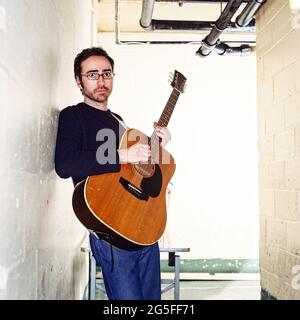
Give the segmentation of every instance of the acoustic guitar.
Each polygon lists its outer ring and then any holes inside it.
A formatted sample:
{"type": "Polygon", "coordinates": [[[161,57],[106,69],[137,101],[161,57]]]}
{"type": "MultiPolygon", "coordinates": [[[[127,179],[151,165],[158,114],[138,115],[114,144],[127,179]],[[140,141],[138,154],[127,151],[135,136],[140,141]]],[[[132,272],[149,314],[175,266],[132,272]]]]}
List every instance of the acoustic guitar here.
{"type": "MultiPolygon", "coordinates": [[[[77,184],[74,190],[72,201],[73,208],[77,217],[84,226],[95,233],[101,238],[113,245],[125,250],[134,250],[140,247],[153,244],[159,240],[165,230],[167,218],[166,201],[166,189],[175,171],[175,162],[171,154],[161,147],[159,138],[154,131],[150,137],[135,129],[127,129],[120,140],[120,149],[127,148],[136,143],[149,144],[151,149],[151,157],[146,163],[122,164],[119,172],[91,176],[77,184]]],[[[158,122],[159,126],[167,127],[180,94],[183,93],[186,79],[181,73],[175,70],[174,75],[171,80],[172,92],[158,122]]]]}

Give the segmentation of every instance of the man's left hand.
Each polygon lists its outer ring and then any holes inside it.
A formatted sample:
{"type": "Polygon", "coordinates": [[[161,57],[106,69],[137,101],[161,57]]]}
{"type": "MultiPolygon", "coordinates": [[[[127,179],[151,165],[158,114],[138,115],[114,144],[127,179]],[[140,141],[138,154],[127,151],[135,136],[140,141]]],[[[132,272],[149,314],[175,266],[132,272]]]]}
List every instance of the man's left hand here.
{"type": "Polygon", "coordinates": [[[171,139],[171,135],[167,127],[163,127],[159,126],[156,122],[154,122],[154,126],[157,136],[161,138],[161,142],[160,144],[163,148],[171,139]]]}

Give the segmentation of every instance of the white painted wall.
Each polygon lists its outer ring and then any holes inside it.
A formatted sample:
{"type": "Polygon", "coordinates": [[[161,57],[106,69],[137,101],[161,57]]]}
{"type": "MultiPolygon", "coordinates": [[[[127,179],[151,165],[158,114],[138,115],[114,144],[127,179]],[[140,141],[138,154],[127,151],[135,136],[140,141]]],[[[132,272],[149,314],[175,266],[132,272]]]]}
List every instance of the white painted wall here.
{"type": "MultiPolygon", "coordinates": [[[[221,57],[214,54],[204,60],[194,55],[200,45],[114,45],[114,35],[107,33],[99,33],[99,42],[112,56],[116,62],[116,73],[114,93],[111,98],[110,108],[123,116],[129,126],[137,128],[150,135],[152,131],[152,122],[158,120],[172,89],[168,82],[168,74],[176,68],[188,78],[186,94],[181,95],[169,126],[173,139],[167,148],[173,155],[177,163],[177,169],[174,177],[170,204],[168,228],[163,242],[172,246],[189,246],[192,252],[180,256],[188,258],[258,258],[258,165],[256,99],[256,56],[242,58],[230,57],[221,57]]],[[[122,39],[135,39],[143,40],[143,34],[122,34],[122,39]]],[[[160,40],[170,40],[171,35],[156,34],[151,37],[160,40]]],[[[149,35],[144,37],[149,40],[149,35]]]]}
{"type": "Polygon", "coordinates": [[[55,175],[53,161],[57,124],[58,110],[82,98],[73,81],[73,61],[76,54],[83,48],[92,45],[93,31],[91,1],[73,0],[0,0],[0,142],[1,146],[0,169],[0,299],[81,299],[87,278],[86,257],[78,250],[85,239],[86,233],[72,212],[71,204],[72,186],[71,181],[63,181],[55,175]]]}

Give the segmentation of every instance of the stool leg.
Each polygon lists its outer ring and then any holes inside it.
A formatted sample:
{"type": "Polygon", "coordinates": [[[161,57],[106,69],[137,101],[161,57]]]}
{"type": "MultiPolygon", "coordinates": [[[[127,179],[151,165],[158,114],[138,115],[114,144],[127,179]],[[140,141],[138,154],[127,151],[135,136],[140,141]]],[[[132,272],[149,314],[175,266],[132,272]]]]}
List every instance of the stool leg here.
{"type": "Polygon", "coordinates": [[[95,300],[95,296],[96,296],[95,292],[96,286],[96,263],[95,259],[90,251],[89,256],[90,260],[89,269],[89,299],[91,300],[95,300]]]}
{"type": "Polygon", "coordinates": [[[179,286],[180,280],[180,259],[179,255],[175,255],[175,267],[174,288],[174,300],[179,300],[180,298],[180,284],[179,286]]]}

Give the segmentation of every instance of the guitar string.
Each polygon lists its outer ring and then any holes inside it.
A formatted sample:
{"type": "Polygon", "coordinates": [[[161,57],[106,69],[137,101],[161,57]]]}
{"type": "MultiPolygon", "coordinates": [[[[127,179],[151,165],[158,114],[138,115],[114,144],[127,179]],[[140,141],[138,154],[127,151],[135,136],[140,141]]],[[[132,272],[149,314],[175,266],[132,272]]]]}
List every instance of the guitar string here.
{"type": "MultiPolygon", "coordinates": [[[[138,163],[133,165],[133,169],[134,173],[131,179],[132,184],[136,186],[140,184],[142,178],[146,175],[146,176],[151,174],[152,166],[160,162],[159,147],[159,138],[154,132],[150,138],[151,156],[148,163],[138,163]]],[[[173,90],[170,96],[161,116],[158,122],[160,126],[166,127],[174,110],[176,104],[180,94],[180,92],[174,89],[173,90]]]]}
{"type": "MultiPolygon", "coordinates": [[[[135,185],[139,184],[140,180],[143,176],[140,172],[146,172],[146,174],[151,174],[152,165],[156,163],[157,161],[159,164],[159,153],[157,153],[159,150],[159,138],[154,132],[151,137],[150,140],[151,145],[150,145],[152,153],[150,160],[150,165],[149,163],[145,164],[139,163],[134,166],[134,173],[132,179],[132,183],[136,184],[135,185]],[[136,167],[137,165],[140,169],[139,173],[136,167]]],[[[173,90],[166,105],[160,118],[158,123],[162,126],[167,126],[168,123],[180,94],[181,93],[174,89],[173,90]]]]}

